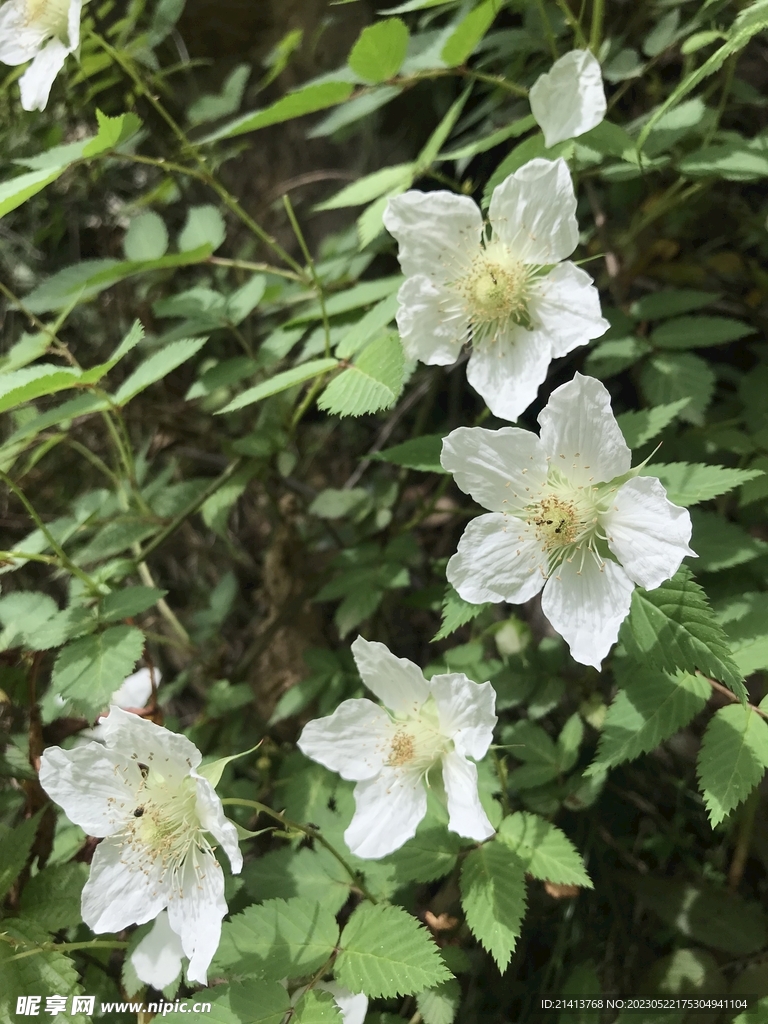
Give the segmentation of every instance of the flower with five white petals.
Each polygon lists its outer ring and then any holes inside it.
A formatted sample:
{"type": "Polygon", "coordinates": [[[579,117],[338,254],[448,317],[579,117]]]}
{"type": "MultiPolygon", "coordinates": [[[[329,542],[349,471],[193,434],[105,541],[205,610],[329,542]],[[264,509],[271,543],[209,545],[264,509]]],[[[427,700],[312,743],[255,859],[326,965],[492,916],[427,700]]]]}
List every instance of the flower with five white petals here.
{"type": "Polygon", "coordinates": [[[583,135],[602,122],[606,114],[607,106],[600,65],[594,55],[588,50],[577,49],[567,53],[555,62],[549,72],[541,75],[530,89],[529,98],[532,114],[544,133],[545,146],[551,147],[560,142],[583,135]]]}
{"type": "Polygon", "coordinates": [[[359,857],[375,859],[390,854],[412,838],[427,809],[427,787],[431,771],[441,769],[451,832],[480,841],[495,833],[478,797],[476,760],[486,756],[495,724],[495,692],[490,683],[476,684],[460,673],[436,675],[428,682],[414,662],[394,656],[385,645],[358,637],[351,648],[363,682],[384,703],[383,707],[365,698],[344,700],[332,715],[307,723],[297,744],[304,754],[356,784],[354,792],[356,810],[344,838],[350,850],[359,857]]]}
{"type": "Polygon", "coordinates": [[[695,554],[689,547],[692,529],[689,511],[670,502],[659,479],[631,472],[631,454],[611,410],[609,393],[601,382],[577,373],[573,380],[556,389],[539,417],[541,436],[518,428],[486,429],[461,427],[444,438],[441,464],[454,475],[457,485],[491,512],[470,521],[447,568],[447,578],[463,599],[473,603],[500,602],[524,603],[543,589],[541,608],[552,626],[567,642],[575,661],[598,668],[618,636],[636,585],[652,590],[674,575],[684,558],[695,554]]]}
{"type": "Polygon", "coordinates": [[[16,65],[32,61],[20,79],[21,102],[25,110],[43,110],[47,104],[53,82],[64,64],[66,57],[79,46],[81,10],[84,0],[7,0],[0,9],[0,62],[11,65],[16,65]]]}
{"type": "Polygon", "coordinates": [[[425,363],[446,365],[455,362],[464,343],[473,343],[466,377],[495,415],[513,421],[530,405],[546,376],[550,361],[603,334],[610,324],[602,317],[598,292],[588,274],[567,260],[578,244],[576,197],[566,161],[537,159],[527,162],[494,189],[489,208],[490,234],[484,230],[481,212],[472,199],[445,191],[425,193],[413,189],[389,200],[383,223],[399,242],[399,261],[406,278],[399,291],[397,321],[406,354],[425,363]]]}
{"type": "Polygon", "coordinates": [[[102,723],[104,743],[93,742],[66,749],[51,746],[41,755],[40,780],[42,787],[87,834],[104,840],[95,849],[90,875],[82,893],[81,910],[84,922],[96,933],[113,932],[152,920],[167,908],[169,928],[180,938],[184,955],[189,958],[188,979],[205,984],[207,970],[219,943],[222,919],[227,911],[223,874],[207,835],[222,844],[234,874],[243,868],[236,827],[224,815],[222,805],[209,781],[197,770],[203,756],[188,739],[114,706],[102,723]]]}

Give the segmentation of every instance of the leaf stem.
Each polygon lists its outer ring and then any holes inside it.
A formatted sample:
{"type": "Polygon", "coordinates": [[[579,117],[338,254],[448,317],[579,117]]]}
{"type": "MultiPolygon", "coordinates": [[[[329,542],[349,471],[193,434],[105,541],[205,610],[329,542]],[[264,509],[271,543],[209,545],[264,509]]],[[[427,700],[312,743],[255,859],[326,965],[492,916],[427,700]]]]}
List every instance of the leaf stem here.
{"type": "Polygon", "coordinates": [[[604,0],[593,0],[592,16],[589,47],[596,56],[601,44],[604,18],[604,0]]]}
{"type": "Polygon", "coordinates": [[[317,294],[320,306],[325,337],[325,358],[330,357],[331,344],[329,320],[325,300],[324,288],[317,274],[315,264],[295,214],[292,203],[288,194],[283,194],[283,203],[296,238],[304,256],[317,294]]]}

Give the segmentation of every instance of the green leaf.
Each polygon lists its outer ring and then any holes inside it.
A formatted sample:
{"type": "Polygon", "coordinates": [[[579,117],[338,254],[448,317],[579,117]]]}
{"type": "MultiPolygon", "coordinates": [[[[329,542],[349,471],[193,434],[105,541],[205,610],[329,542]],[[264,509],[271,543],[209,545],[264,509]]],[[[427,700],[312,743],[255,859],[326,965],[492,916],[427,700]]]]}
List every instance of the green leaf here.
{"type": "Polygon", "coordinates": [[[425,928],[401,907],[363,903],[353,913],[342,934],[340,942],[341,949],[334,966],[334,973],[339,983],[353,992],[364,992],[371,998],[384,997],[388,998],[420,992],[449,978],[450,974],[441,957],[438,948],[425,928]]]}
{"type": "Polygon", "coordinates": [[[271,899],[260,905],[251,906],[224,924],[221,941],[214,959],[214,970],[223,970],[225,974],[251,975],[268,980],[279,980],[286,977],[299,977],[312,973],[328,959],[336,945],[339,932],[333,913],[318,902],[309,902],[301,898],[271,899]]]}
{"type": "Polygon", "coordinates": [[[387,857],[384,862],[394,865],[396,878],[399,884],[412,881],[425,882],[433,881],[445,876],[451,872],[456,863],[460,848],[460,840],[456,834],[448,831],[442,825],[434,827],[423,827],[418,830],[416,835],[395,852],[387,857]]]}
{"type": "Polygon", "coordinates": [[[403,386],[404,356],[399,336],[393,332],[371,342],[360,354],[352,365],[332,380],[318,401],[319,408],[332,414],[342,416],[357,416],[389,408],[397,401],[403,386]]]}
{"type": "Polygon", "coordinates": [[[152,587],[142,586],[133,586],[114,591],[102,599],[100,610],[100,617],[102,621],[108,622],[119,621],[139,614],[154,606],[160,599],[166,595],[167,591],[152,587]]]}
{"type": "Polygon", "coordinates": [[[207,338],[192,338],[176,341],[168,344],[148,357],[120,386],[113,399],[117,405],[123,406],[148,387],[160,380],[194,356],[206,343],[207,338]]]}
{"type": "Polygon", "coordinates": [[[255,275],[229,296],[226,303],[226,317],[231,324],[239,325],[254,310],[263,297],[266,289],[266,278],[262,275],[255,275]]]}
{"type": "Polygon", "coordinates": [[[226,235],[226,226],[223,218],[217,207],[207,204],[189,207],[185,224],[178,238],[178,247],[181,252],[191,251],[205,245],[210,246],[210,251],[215,252],[224,242],[226,235]]]}
{"type": "Polygon", "coordinates": [[[184,1020],[192,1024],[282,1024],[290,1007],[290,999],[286,988],[278,982],[247,978],[227,985],[217,986],[197,994],[197,1002],[210,1002],[210,1011],[194,1012],[188,1004],[184,1020]]]}
{"type": "Polygon", "coordinates": [[[349,899],[351,883],[344,870],[327,850],[319,846],[314,850],[305,847],[298,850],[282,849],[269,852],[245,865],[243,878],[250,895],[260,901],[275,898],[287,899],[298,897],[305,903],[321,902],[325,910],[335,915],[349,899]]]}
{"type": "Polygon", "coordinates": [[[398,307],[397,294],[391,294],[379,302],[364,314],[344,335],[336,347],[335,352],[340,359],[347,359],[352,356],[375,337],[381,334],[382,330],[389,326],[395,318],[398,307]]]}
{"type": "Polygon", "coordinates": [[[731,181],[753,181],[768,176],[768,155],[762,147],[758,149],[744,139],[737,141],[720,142],[714,145],[704,147],[685,156],[677,165],[680,172],[690,178],[716,177],[731,181]]]}
{"type": "Polygon", "coordinates": [[[372,84],[378,84],[396,76],[406,56],[410,34],[404,22],[400,18],[394,17],[377,22],[364,28],[360,34],[349,55],[348,62],[353,71],[363,79],[372,84]]]}
{"type": "Polygon", "coordinates": [[[431,641],[433,643],[446,638],[462,626],[476,618],[491,606],[490,603],[474,604],[466,601],[457,593],[453,587],[449,584],[446,589],[442,609],[442,621],[440,629],[431,641]]]}
{"type": "Polygon", "coordinates": [[[752,536],[737,524],[726,519],[718,513],[695,510],[691,514],[693,529],[692,546],[699,556],[696,565],[703,572],[716,572],[744,564],[766,553],[768,549],[766,542],[752,536]]]}
{"type": "Polygon", "coordinates": [[[210,143],[218,140],[231,138],[272,125],[280,123],[342,103],[351,96],[354,87],[350,82],[332,81],[308,85],[279,99],[269,107],[243,115],[200,140],[198,144],[210,143]]]}
{"type": "Polygon", "coordinates": [[[13,828],[0,824],[0,899],[6,895],[26,864],[36,835],[41,813],[39,812],[13,828]]]}
{"type": "Polygon", "coordinates": [[[55,167],[53,170],[49,169],[37,170],[17,176],[7,181],[0,183],[0,217],[15,209],[59,177],[64,168],[55,167]]]}
{"type": "Polygon", "coordinates": [[[682,316],[667,321],[651,333],[651,342],[656,347],[671,350],[708,347],[738,340],[755,333],[755,328],[741,321],[730,318],[711,316],[682,316]]]}
{"type": "Polygon", "coordinates": [[[641,476],[657,477],[665,487],[669,500],[678,505],[686,507],[709,500],[763,475],[762,470],[744,470],[713,465],[681,463],[666,464],[660,463],[646,465],[640,472],[641,476]]]}
{"type": "Polygon", "coordinates": [[[647,295],[633,303],[630,308],[631,315],[638,320],[658,320],[684,313],[707,306],[722,296],[718,293],[688,289],[665,289],[647,295]]]}
{"type": "Polygon", "coordinates": [[[15,370],[0,376],[0,412],[4,412],[26,402],[67,389],[75,387],[80,383],[81,375],[79,371],[50,364],[38,364],[38,365],[15,370]]]}
{"type": "Polygon", "coordinates": [[[458,24],[444,45],[441,56],[446,66],[454,67],[465,63],[489,29],[502,5],[500,0],[484,0],[480,4],[467,14],[458,24]]]}
{"type": "MultiPolygon", "coordinates": [[[[35,994],[42,998],[44,1008],[46,996],[80,994],[79,973],[73,960],[62,953],[52,950],[42,952],[41,946],[50,941],[50,935],[34,921],[16,918],[3,920],[3,931],[9,941],[0,941],[0,1020],[5,1024],[12,1024],[19,1019],[16,1015],[16,999],[19,994],[35,994]],[[35,952],[18,960],[12,960],[19,952],[35,952]]],[[[81,1013],[69,1014],[66,1015],[67,1024],[89,1024],[90,1018],[81,1013]]]]}
{"type": "Polygon", "coordinates": [[[443,439],[442,435],[423,435],[383,451],[378,452],[366,457],[375,460],[387,462],[417,471],[447,474],[440,461],[443,439]]]}
{"type": "Polygon", "coordinates": [[[85,637],[67,644],[59,653],[53,668],[52,685],[54,691],[89,715],[106,707],[112,694],[121,686],[125,678],[132,673],[144,647],[144,636],[138,628],[122,625],[109,628],[102,633],[85,637]]]}
{"type": "Polygon", "coordinates": [[[761,780],[768,765],[768,724],[760,714],[748,707],[732,704],[721,708],[713,715],[706,729],[699,752],[697,767],[699,780],[712,825],[717,825],[740,803],[744,800],[761,780]]]}
{"type": "Polygon", "coordinates": [[[55,601],[49,596],[43,593],[34,591],[20,591],[0,596],[0,622],[4,628],[0,638],[0,649],[6,650],[27,642],[40,626],[55,616],[59,610],[55,601]]]}
{"type": "Polygon", "coordinates": [[[31,878],[24,888],[20,904],[21,914],[26,918],[34,921],[48,931],[54,933],[64,928],[77,926],[82,923],[81,912],[81,893],[89,874],[88,864],[76,862],[70,862],[46,868],[31,878]]]}
{"type": "Polygon", "coordinates": [[[201,96],[190,105],[187,112],[190,124],[195,125],[215,120],[232,115],[240,106],[247,81],[251,73],[252,69],[250,64],[244,63],[237,65],[225,79],[220,92],[201,96]]]}
{"type": "Polygon", "coordinates": [[[304,993],[296,1004],[293,1020],[297,1024],[343,1024],[342,1014],[331,993],[324,991],[309,990],[304,993]]]}
{"type": "Polygon", "coordinates": [[[654,438],[671,423],[688,404],[690,399],[684,398],[676,402],[645,410],[636,410],[623,413],[617,416],[617,421],[628,446],[633,449],[638,448],[654,438]]]}
{"type": "Polygon", "coordinates": [[[690,398],[689,404],[680,413],[680,418],[696,425],[703,425],[704,413],[714,394],[715,376],[710,366],[698,356],[688,353],[658,353],[647,362],[641,371],[640,380],[643,391],[652,405],[670,404],[684,398],[690,398]]]}
{"type": "Polygon", "coordinates": [[[700,676],[681,671],[674,676],[639,668],[633,664],[607,711],[600,737],[595,760],[586,771],[586,775],[598,775],[607,768],[635,758],[654,749],[689,723],[704,707],[711,694],[711,686],[700,676]]]}
{"type": "Polygon", "coordinates": [[[591,374],[603,380],[619,373],[638,362],[641,358],[650,352],[650,348],[645,340],[631,336],[598,343],[588,354],[584,368],[591,374]]]}
{"type": "Polygon", "coordinates": [[[156,212],[148,210],[133,219],[123,240],[123,248],[126,259],[130,261],[145,261],[159,259],[167,252],[169,241],[168,231],[164,221],[156,212]]]}
{"type": "Polygon", "coordinates": [[[394,190],[404,191],[412,184],[416,170],[415,163],[405,163],[386,167],[365,176],[345,187],[329,199],[316,205],[313,209],[317,212],[366,204],[394,190]]]}
{"type": "Polygon", "coordinates": [[[498,833],[499,839],[506,843],[521,861],[526,871],[535,878],[561,884],[575,885],[586,888],[594,888],[586,872],[583,859],[566,835],[552,823],[537,815],[524,812],[516,812],[502,820],[498,833]]]}
{"type": "Polygon", "coordinates": [[[471,93],[471,87],[467,87],[449,108],[437,127],[432,133],[417,157],[416,163],[420,173],[427,173],[453,130],[471,93]]]}
{"type": "Polygon", "coordinates": [[[309,361],[279,374],[246,390],[221,409],[216,411],[217,415],[234,411],[286,390],[336,368],[339,364],[337,359],[330,358],[324,358],[309,361]]]}
{"type": "MultiPolygon", "coordinates": [[[[330,297],[326,303],[326,313],[331,317],[353,311],[380,301],[396,292],[404,280],[400,274],[369,281],[364,281],[345,291],[340,292],[330,297]]],[[[291,327],[311,321],[322,321],[322,309],[319,303],[313,303],[310,307],[297,314],[284,327],[291,327]]]]}
{"type": "Polygon", "coordinates": [[[630,613],[621,628],[620,636],[630,656],[638,663],[674,674],[680,669],[694,674],[697,670],[726,684],[743,702],[746,698],[743,678],[733,661],[722,627],[717,623],[702,588],[693,580],[689,569],[683,566],[673,578],[651,592],[638,587],[633,593],[630,613]]]}
{"type": "Polygon", "coordinates": [[[461,988],[456,978],[451,978],[435,988],[429,989],[417,995],[417,1007],[425,1024],[452,1024],[456,1017],[461,1001],[461,988]]]}
{"type": "Polygon", "coordinates": [[[526,906],[525,893],[525,865],[504,842],[491,841],[470,852],[463,864],[460,879],[461,901],[469,928],[484,948],[491,954],[502,973],[506,970],[519,937],[526,906]]]}

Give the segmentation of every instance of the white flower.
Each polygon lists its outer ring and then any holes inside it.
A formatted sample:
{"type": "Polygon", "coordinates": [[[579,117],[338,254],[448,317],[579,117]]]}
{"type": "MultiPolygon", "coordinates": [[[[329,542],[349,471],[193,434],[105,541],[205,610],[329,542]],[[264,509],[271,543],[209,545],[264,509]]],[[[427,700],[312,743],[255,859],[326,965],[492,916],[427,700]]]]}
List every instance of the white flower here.
{"type": "Polygon", "coordinates": [[[68,55],[79,46],[81,9],[84,0],[8,0],[0,9],[0,62],[11,65],[18,65],[33,60],[20,79],[21,100],[24,110],[44,109],[54,80],[63,66],[68,55]]]}
{"type": "Polygon", "coordinates": [[[159,991],[163,990],[174,982],[181,973],[184,952],[180,938],[172,929],[167,911],[163,910],[156,918],[152,928],[139,942],[129,958],[139,980],[159,991]]]}
{"type": "Polygon", "coordinates": [[[81,904],[83,920],[95,933],[117,932],[131,925],[149,922],[167,907],[170,927],[180,938],[184,953],[190,960],[188,979],[205,984],[208,967],[219,943],[222,917],[228,912],[224,896],[224,876],[205,833],[209,833],[225,848],[233,873],[241,871],[242,863],[235,826],[225,818],[220,800],[211,785],[197,770],[203,756],[189,740],[112,705],[103,725],[105,744],[90,743],[67,750],[57,747],[48,748],[41,757],[40,782],[44,789],[87,834],[104,839],[96,848],[81,904]]]}
{"type": "Polygon", "coordinates": [[[358,637],[351,647],[362,680],[386,707],[364,698],[343,701],[332,715],[306,725],[297,744],[304,754],[355,783],[356,811],[344,837],[350,851],[362,858],[380,858],[396,850],[415,834],[417,826],[426,815],[428,774],[440,764],[449,815],[449,829],[465,837],[483,841],[495,832],[479,802],[476,766],[468,757],[478,760],[486,755],[497,719],[494,714],[495,692],[489,681],[479,686],[462,674],[435,675],[428,683],[419,668],[408,660],[395,657],[385,645],[358,637]]]}
{"type": "Polygon", "coordinates": [[[600,65],[594,55],[589,50],[572,50],[556,61],[548,73],[541,75],[530,90],[529,99],[534,118],[542,129],[546,146],[551,147],[559,142],[580,136],[600,124],[605,116],[607,106],[600,65]]]}
{"type": "Polygon", "coordinates": [[[631,474],[631,455],[611,410],[609,393],[599,381],[577,373],[572,381],[556,389],[539,417],[541,436],[513,427],[492,431],[480,428],[458,428],[443,440],[442,465],[453,474],[459,487],[491,512],[470,521],[447,568],[447,578],[463,599],[474,603],[529,600],[543,588],[542,610],[554,628],[565,638],[576,661],[599,668],[626,617],[635,584],[652,590],[674,575],[684,557],[690,555],[691,520],[688,511],[669,502],[659,479],[631,474]]]}
{"type": "Polygon", "coordinates": [[[481,212],[472,199],[443,191],[424,193],[414,190],[389,200],[383,223],[399,242],[399,261],[406,278],[400,290],[397,322],[407,356],[429,364],[454,363],[463,344],[471,340],[473,346],[466,377],[495,415],[515,421],[536,396],[552,358],[565,355],[575,347],[602,335],[610,325],[601,315],[598,292],[587,272],[566,261],[578,243],[576,199],[567,163],[534,158],[494,189],[488,213],[492,235],[484,234],[481,212]]]}
{"type": "MultiPolygon", "coordinates": [[[[340,1010],[343,1024],[364,1024],[368,1006],[368,998],[364,993],[354,994],[349,990],[339,985],[335,982],[318,982],[313,986],[316,991],[325,991],[331,994],[336,1005],[340,1010]]],[[[296,990],[291,997],[291,1003],[294,1007],[307,990],[307,985],[296,990]]]]}

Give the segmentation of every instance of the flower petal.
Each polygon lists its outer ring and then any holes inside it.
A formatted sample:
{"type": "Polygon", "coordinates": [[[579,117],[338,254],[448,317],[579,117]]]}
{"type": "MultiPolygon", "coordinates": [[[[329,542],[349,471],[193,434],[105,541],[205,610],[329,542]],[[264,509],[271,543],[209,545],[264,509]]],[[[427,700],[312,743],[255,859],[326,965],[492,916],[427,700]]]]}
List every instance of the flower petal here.
{"type": "Polygon", "coordinates": [[[532,432],[512,427],[491,430],[477,427],[461,427],[452,431],[443,441],[441,463],[453,475],[458,487],[487,509],[497,512],[522,509],[531,503],[533,497],[546,482],[548,469],[546,455],[540,441],[532,432]]]}
{"type": "Polygon", "coordinates": [[[80,39],[80,27],[82,8],[84,0],[70,0],[67,22],[68,34],[68,44],[70,53],[79,47],[80,39]]]}
{"type": "Polygon", "coordinates": [[[511,325],[501,331],[493,343],[484,343],[473,349],[467,368],[467,380],[482,397],[495,416],[514,422],[536,398],[539,387],[545,379],[552,356],[551,340],[544,331],[530,331],[519,325],[511,325]]]}
{"type": "Polygon", "coordinates": [[[611,508],[601,519],[610,547],[631,579],[646,589],[654,589],[673,576],[686,556],[695,556],[689,545],[693,529],[689,512],[669,501],[663,486],[656,477],[638,477],[624,483],[618,490],[611,508]]]}
{"type": "Polygon", "coordinates": [[[202,755],[192,742],[182,735],[172,732],[138,716],[112,705],[108,716],[101,720],[106,747],[127,758],[138,756],[138,760],[159,771],[170,781],[177,782],[190,774],[191,769],[198,767],[202,759],[202,755]]]}
{"type": "Polygon", "coordinates": [[[446,792],[449,815],[448,828],[459,835],[481,841],[490,837],[495,831],[482,807],[479,797],[477,779],[477,767],[456,751],[452,751],[442,756],[443,781],[446,792]]]}
{"type": "Polygon", "coordinates": [[[22,108],[28,111],[45,109],[53,82],[64,65],[67,55],[72,51],[60,40],[54,37],[39,51],[19,81],[22,108]]]}
{"type": "Polygon", "coordinates": [[[530,90],[529,97],[532,114],[544,133],[545,146],[549,148],[562,141],[580,136],[598,125],[605,116],[607,106],[600,65],[592,53],[587,50],[572,50],[556,61],[549,72],[540,76],[530,90]]]}
{"type": "Polygon", "coordinates": [[[416,713],[429,695],[429,686],[419,668],[412,662],[407,659],[397,657],[382,643],[370,642],[359,636],[350,647],[363,682],[388,709],[401,716],[409,716],[416,713]]]}
{"type": "Polygon", "coordinates": [[[201,826],[205,831],[210,832],[222,846],[227,854],[233,874],[239,874],[243,864],[243,859],[239,844],[239,839],[235,826],[225,815],[221,801],[210,782],[193,770],[192,774],[196,781],[197,790],[196,809],[201,826]]]}
{"type": "Polygon", "coordinates": [[[541,266],[557,263],[571,255],[578,243],[579,234],[576,213],[577,202],[568,166],[562,158],[552,161],[536,158],[525,164],[496,187],[491,198],[489,216],[494,235],[506,245],[513,257],[527,263],[541,266]]]}
{"type": "Polygon", "coordinates": [[[32,59],[40,49],[48,33],[44,27],[34,23],[28,24],[22,7],[15,3],[6,2],[0,8],[0,62],[10,65],[18,65],[32,59]]]}
{"type": "Polygon", "coordinates": [[[339,985],[335,982],[319,982],[314,985],[315,990],[330,992],[341,1012],[343,1024],[364,1024],[368,1006],[368,997],[363,993],[354,994],[349,990],[339,985]]]}
{"type": "Polygon", "coordinates": [[[565,262],[555,267],[548,275],[536,281],[529,302],[529,311],[536,326],[549,335],[553,356],[558,357],[565,355],[573,349],[603,335],[610,328],[610,323],[602,316],[599,294],[590,275],[570,262],[565,262]]]}
{"type": "Polygon", "coordinates": [[[617,639],[620,626],[629,611],[634,585],[622,567],[608,560],[601,567],[591,555],[587,554],[582,567],[576,559],[563,562],[546,584],[542,596],[542,611],[553,627],[568,643],[572,657],[579,663],[592,666],[599,670],[602,662],[617,639]]]}
{"type": "Polygon", "coordinates": [[[455,294],[444,287],[436,284],[422,273],[406,279],[398,294],[399,307],[396,318],[406,356],[429,365],[450,365],[457,359],[463,345],[469,340],[469,322],[455,294]]]}
{"type": "Polygon", "coordinates": [[[426,193],[416,190],[411,190],[390,199],[383,217],[384,226],[397,239],[399,247],[398,258],[405,276],[426,275],[436,283],[446,283],[457,279],[471,263],[472,256],[479,252],[483,226],[481,211],[471,198],[442,190],[426,193]]]}
{"type": "MultiPolygon", "coordinates": [[[[113,693],[110,702],[121,708],[144,708],[149,700],[152,693],[152,676],[149,668],[144,667],[126,678],[118,690],[113,693]]],[[[162,677],[160,672],[155,669],[155,684],[159,685],[162,677]]]]}
{"type": "Polygon", "coordinates": [[[465,601],[477,604],[506,601],[523,603],[539,592],[544,584],[547,559],[533,528],[523,521],[500,513],[492,513],[477,517],[468,524],[460,540],[456,554],[449,560],[446,572],[447,579],[465,601]]]}
{"type": "Polygon", "coordinates": [[[385,767],[376,778],[364,780],[357,783],[354,790],[356,810],[351,822],[344,834],[344,839],[352,854],[365,859],[377,859],[395,851],[414,835],[418,825],[426,814],[427,796],[420,774],[385,767]]]}
{"type": "Polygon", "coordinates": [[[136,762],[126,762],[121,758],[117,758],[100,743],[86,743],[67,750],[57,747],[49,747],[42,753],[39,777],[40,784],[52,799],[63,808],[68,818],[91,836],[100,837],[108,836],[120,830],[137,805],[137,795],[142,783],[141,773],[136,762]]]}
{"type": "Polygon", "coordinates": [[[169,894],[168,905],[169,922],[173,930],[180,936],[184,953],[190,961],[187,973],[187,980],[205,985],[207,981],[207,970],[219,944],[221,933],[221,923],[228,910],[224,895],[224,876],[221,868],[210,851],[203,851],[193,844],[186,858],[176,885],[169,894]]]}
{"type": "Polygon", "coordinates": [[[131,962],[139,980],[159,991],[163,990],[177,979],[182,969],[183,948],[179,936],[171,929],[167,912],[163,910],[157,917],[152,928],[137,945],[130,957],[131,962]]]}
{"type": "Polygon", "coordinates": [[[297,744],[303,754],[346,779],[357,781],[374,777],[378,774],[384,763],[384,749],[393,727],[390,717],[384,709],[366,698],[344,700],[331,715],[310,721],[304,728],[297,744]]]}
{"type": "Polygon", "coordinates": [[[494,728],[498,720],[495,711],[496,692],[490,682],[477,684],[461,673],[434,675],[429,683],[437,708],[441,734],[452,739],[456,750],[462,755],[468,755],[478,760],[485,756],[492,741],[494,728]]]}
{"type": "Polygon", "coordinates": [[[96,933],[118,932],[132,924],[142,924],[155,918],[167,904],[170,876],[164,869],[163,858],[152,859],[130,847],[119,837],[108,837],[97,846],[93,858],[89,877],[82,892],[81,911],[84,922],[96,933]]]}
{"type": "Polygon", "coordinates": [[[610,394],[602,383],[593,378],[576,373],[572,380],[553,391],[547,405],[537,417],[541,426],[540,438],[555,470],[559,469],[571,482],[582,486],[592,483],[609,481],[627,472],[631,465],[631,454],[611,409],[610,394]]]}

